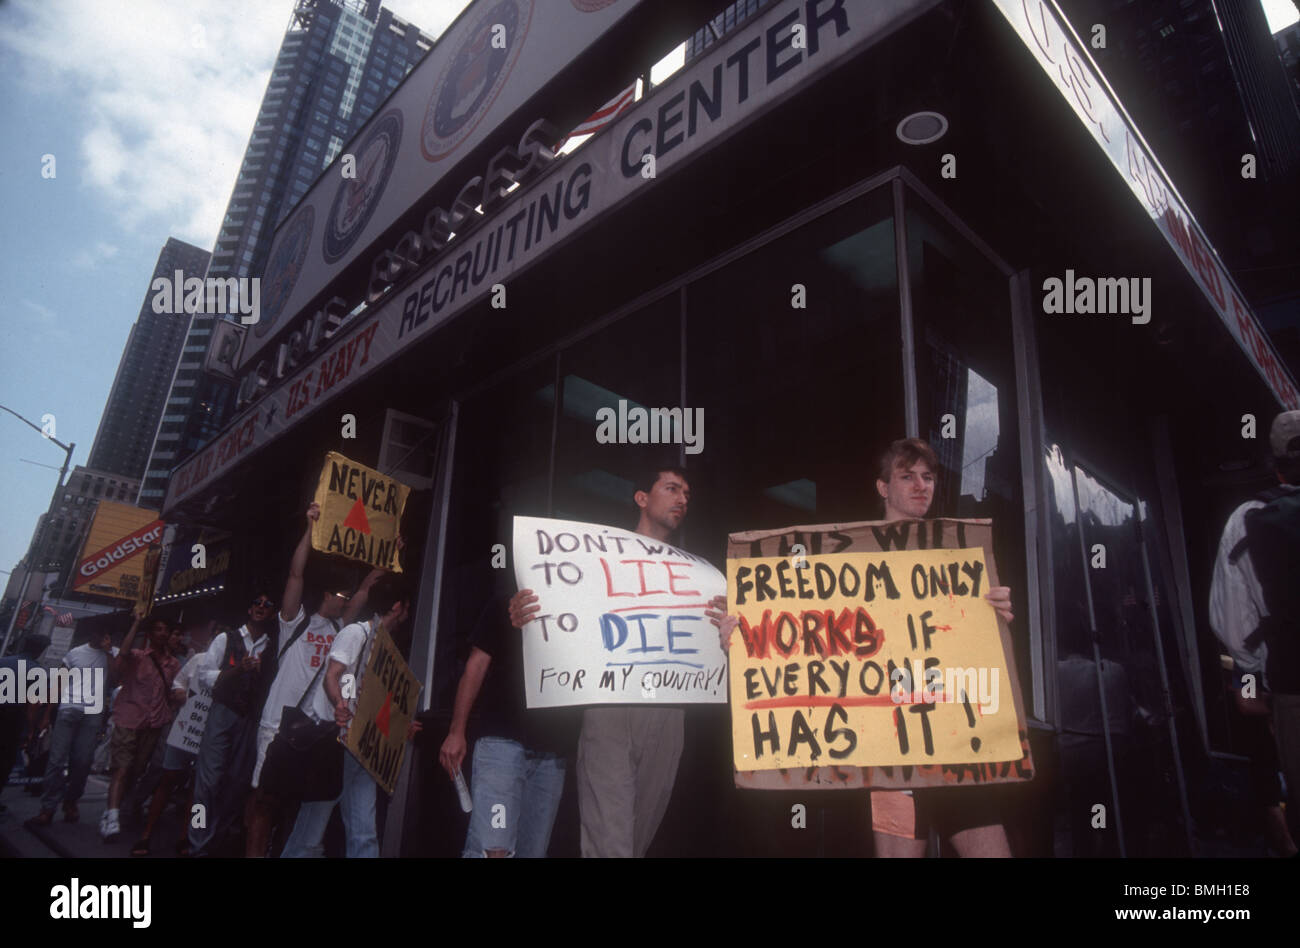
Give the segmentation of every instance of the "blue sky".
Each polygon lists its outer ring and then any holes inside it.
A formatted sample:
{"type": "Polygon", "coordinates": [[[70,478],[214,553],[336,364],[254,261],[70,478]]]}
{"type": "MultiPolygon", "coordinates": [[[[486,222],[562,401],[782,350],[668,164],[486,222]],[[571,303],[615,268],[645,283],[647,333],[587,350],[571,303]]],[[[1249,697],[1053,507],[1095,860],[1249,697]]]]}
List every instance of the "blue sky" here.
{"type": "MultiPolygon", "coordinates": [[[[211,250],[294,0],[10,0],[0,5],[0,222],[0,327],[0,403],[39,424],[44,413],[55,415],[56,438],[77,444],[72,463],[85,465],[129,330],[139,312],[157,256],[170,235],[211,250]],[[43,155],[54,155],[55,178],[42,178],[43,155]]],[[[0,412],[0,570],[10,570],[25,553],[38,516],[49,504],[59,472],[26,461],[59,467],[65,453],[11,416],[0,412]]],[[[466,0],[386,0],[385,6],[435,36],[466,6],[466,0]]]]}
{"type": "MultiPolygon", "coordinates": [[[[293,2],[285,0],[0,0],[0,238],[5,252],[0,257],[0,403],[38,423],[46,412],[55,416],[57,438],[77,444],[72,463],[86,463],[126,338],[143,301],[158,253],[169,235],[211,249],[293,2]],[[43,155],[55,158],[55,178],[41,177],[43,155]]],[[[0,412],[0,570],[11,570],[26,550],[38,515],[47,508],[58,474],[31,461],[58,467],[64,452],[10,416],[0,412]]],[[[436,36],[466,6],[466,0],[386,0],[385,6],[436,36]]],[[[1274,31],[1297,19],[1290,0],[1263,0],[1274,31]]]]}

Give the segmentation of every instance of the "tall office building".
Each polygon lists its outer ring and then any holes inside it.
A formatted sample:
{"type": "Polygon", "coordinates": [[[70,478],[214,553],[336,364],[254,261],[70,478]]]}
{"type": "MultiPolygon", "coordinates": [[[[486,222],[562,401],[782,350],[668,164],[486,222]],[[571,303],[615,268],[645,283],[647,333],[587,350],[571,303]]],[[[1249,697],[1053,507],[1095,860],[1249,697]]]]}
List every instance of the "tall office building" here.
{"type": "Polygon", "coordinates": [[[90,452],[88,467],[139,482],[144,473],[175,369],[186,335],[187,321],[185,317],[168,313],[154,313],[152,306],[154,280],[161,277],[173,282],[179,270],[183,279],[193,277],[202,278],[209,264],[210,252],[170,237],[161,251],[136,321],[132,327],[90,452]]]}
{"type": "MultiPolygon", "coordinates": [[[[263,272],[276,227],[369,116],[431,47],[434,39],[380,6],[379,0],[298,0],[284,37],[225,214],[207,274],[208,278],[257,277],[263,272]]],[[[170,470],[214,436],[233,409],[234,385],[201,372],[216,316],[196,314],[191,320],[180,362],[176,366],[163,421],[157,426],[138,504],[160,508],[170,470]]]]}

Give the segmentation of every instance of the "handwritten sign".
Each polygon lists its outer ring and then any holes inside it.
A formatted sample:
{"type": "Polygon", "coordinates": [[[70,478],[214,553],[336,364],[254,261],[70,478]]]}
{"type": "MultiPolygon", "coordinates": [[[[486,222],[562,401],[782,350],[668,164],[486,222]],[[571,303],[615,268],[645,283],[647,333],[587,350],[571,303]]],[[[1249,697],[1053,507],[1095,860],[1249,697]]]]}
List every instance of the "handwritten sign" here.
{"type": "Polygon", "coordinates": [[[515,575],[519,588],[530,588],[539,595],[540,615],[523,628],[526,703],[529,708],[600,704],[641,704],[724,703],[726,699],[726,662],[716,630],[705,615],[709,600],[725,592],[725,577],[701,557],[627,530],[577,522],[515,516],[513,542],[515,575]]]}
{"type": "Polygon", "coordinates": [[[1021,695],[1008,631],[982,596],[998,581],[990,549],[991,527],[987,520],[937,520],[812,526],[731,535],[728,550],[729,611],[740,618],[730,646],[734,760],[738,786],[761,789],[878,787],[901,788],[1025,780],[1032,776],[1021,695]],[[798,543],[809,555],[791,554],[798,543]]]}
{"type": "Polygon", "coordinates": [[[402,571],[397,553],[396,542],[402,515],[410,489],[407,485],[351,460],[336,452],[328,452],[322,469],[314,499],[321,509],[321,516],[312,526],[312,547],[321,552],[334,554],[397,573],[402,571]]]}
{"type": "Polygon", "coordinates": [[[737,769],[782,769],[835,761],[860,766],[930,762],[1000,761],[1020,758],[1014,707],[998,700],[1008,675],[992,607],[981,598],[988,587],[982,550],[953,550],[730,559],[728,565],[729,607],[740,620],[731,665],[734,758],[737,769]]]}
{"type": "Polygon", "coordinates": [[[210,709],[212,698],[212,690],[199,683],[197,674],[191,678],[185,703],[175,717],[166,744],[191,753],[198,753],[210,709]]]}
{"type": "Polygon", "coordinates": [[[344,744],[388,794],[393,792],[408,747],[407,734],[421,686],[387,633],[381,628],[376,633],[362,678],[356,709],[348,729],[344,744]]]}

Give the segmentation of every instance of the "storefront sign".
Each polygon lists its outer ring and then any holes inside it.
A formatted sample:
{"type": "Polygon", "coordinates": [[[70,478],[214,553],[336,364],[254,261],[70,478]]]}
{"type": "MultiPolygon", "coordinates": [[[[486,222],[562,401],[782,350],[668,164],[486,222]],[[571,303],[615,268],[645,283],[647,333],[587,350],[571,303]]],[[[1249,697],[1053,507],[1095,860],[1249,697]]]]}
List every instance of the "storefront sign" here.
{"type": "Polygon", "coordinates": [[[703,558],[627,530],[553,519],[514,517],[513,542],[515,577],[519,588],[530,588],[538,595],[541,614],[523,628],[526,703],[529,708],[601,704],[646,704],[725,703],[726,658],[721,651],[717,631],[705,615],[710,600],[725,593],[725,578],[703,558]]]}
{"type": "Polygon", "coordinates": [[[988,520],[934,520],[807,526],[730,535],[728,547],[729,612],[742,620],[731,641],[731,699],[737,787],[762,789],[956,786],[1032,778],[1022,698],[1009,633],[982,596],[999,581],[990,548],[992,528],[988,520]],[[793,555],[797,543],[810,554],[793,555]]]}
{"type": "Polygon", "coordinates": [[[381,112],[372,117],[340,153],[351,157],[352,176],[344,177],[341,157],[317,179],[275,238],[263,283],[279,289],[245,338],[238,368],[241,372],[283,331],[286,319],[295,319],[351,263],[369,252],[398,219],[442,184],[445,174],[523,108],[548,83],[638,6],[641,0],[622,0],[597,6],[522,0],[476,0],[458,17],[395,92],[381,112]]]}
{"type": "Polygon", "coordinates": [[[737,770],[771,770],[835,764],[856,766],[979,763],[1018,760],[1021,755],[1014,704],[1000,699],[1009,679],[995,613],[983,596],[990,586],[982,549],[730,558],[727,567],[730,614],[740,617],[730,652],[734,762],[737,770]]]}
{"type": "MultiPolygon", "coordinates": [[[[302,360],[279,387],[270,386],[275,374],[267,370],[265,396],[228,426],[218,442],[181,465],[170,480],[163,509],[168,512],[256,448],[269,442],[316,408],[424,338],[456,314],[487,298],[496,283],[506,284],[604,216],[679,171],[806,84],[935,5],[939,0],[882,0],[865,5],[835,0],[772,3],[762,15],[673,77],[533,183],[512,192],[495,213],[467,226],[422,270],[424,275],[370,310],[340,324],[319,354],[302,360]],[[795,47],[793,26],[803,25],[804,48],[795,47]],[[655,155],[654,175],[648,175],[643,155],[655,155]]],[[[301,353],[311,352],[304,336],[301,353]]]]}
{"type": "Polygon", "coordinates": [[[157,601],[162,602],[215,592],[223,585],[230,565],[231,550],[225,534],[203,528],[188,527],[176,529],[156,591],[157,601]],[[197,567],[195,545],[202,545],[203,555],[197,567]]]}
{"type": "Polygon", "coordinates": [[[155,512],[130,505],[101,500],[98,504],[74,578],[74,588],[80,592],[98,594],[135,601],[139,596],[146,552],[151,545],[160,542],[165,526],[155,512]]]}
{"type": "Polygon", "coordinates": [[[1102,78],[1086,50],[1075,39],[1064,18],[1051,0],[995,0],[996,5],[1053,82],[1139,201],[1247,357],[1283,407],[1289,410],[1300,409],[1300,391],[1232,278],[1140,133],[1102,78]]]}
{"type": "Polygon", "coordinates": [[[312,547],[321,552],[338,555],[376,567],[398,573],[402,572],[396,541],[410,488],[395,479],[351,460],[336,452],[328,452],[321,472],[314,499],[320,506],[320,517],[312,524],[312,547]]]}
{"type": "Polygon", "coordinates": [[[420,684],[387,633],[381,628],[376,633],[361,684],[356,708],[344,744],[388,794],[393,792],[408,745],[407,734],[420,690],[420,684]]]}

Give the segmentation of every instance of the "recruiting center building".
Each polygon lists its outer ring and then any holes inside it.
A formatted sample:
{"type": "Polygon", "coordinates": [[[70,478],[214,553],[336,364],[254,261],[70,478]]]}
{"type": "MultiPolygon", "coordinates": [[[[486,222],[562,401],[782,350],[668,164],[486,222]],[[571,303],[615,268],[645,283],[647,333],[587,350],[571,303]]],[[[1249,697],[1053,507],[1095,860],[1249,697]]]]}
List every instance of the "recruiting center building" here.
{"type": "MultiPolygon", "coordinates": [[[[386,812],[385,854],[457,854],[466,824],[437,760],[471,629],[491,596],[513,588],[492,558],[518,514],[633,526],[633,483],[646,464],[682,463],[693,491],[680,545],[722,566],[729,532],[880,518],[873,462],[895,437],[926,437],[941,457],[935,515],[992,519],[998,572],[1014,596],[1012,632],[1033,753],[1035,779],[1003,789],[1013,850],[1022,855],[1209,853],[1205,839],[1232,838],[1245,805],[1218,650],[1206,621],[1209,575],[1222,518],[1236,500],[1224,472],[1236,469],[1238,491],[1263,476],[1242,420],[1300,406],[1297,388],[1188,205],[1052,0],[749,0],[701,14],[701,4],[626,0],[478,0],[470,5],[278,227],[256,326],[220,325],[207,368],[238,383],[241,407],[219,437],[172,472],[162,514],[168,522],[231,533],[227,591],[281,583],[326,451],[337,451],[414,487],[404,515],[405,568],[418,587],[407,649],[428,723],[386,812]],[[598,437],[598,411],[619,405],[703,410],[691,444],[608,444],[598,437]],[[684,64],[655,85],[637,79],[685,40],[684,64]],[[586,141],[554,146],[601,106],[586,141]],[[1089,827],[1094,802],[1108,806],[1107,830],[1089,827]]],[[[676,794],[652,854],[868,853],[870,823],[863,791],[804,792],[822,818],[792,831],[789,801],[734,786],[726,708],[692,707],[676,794]]],[[[576,852],[573,784],[569,783],[552,852],[576,852]]]]}

